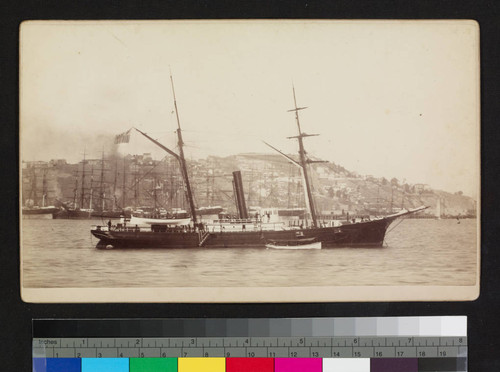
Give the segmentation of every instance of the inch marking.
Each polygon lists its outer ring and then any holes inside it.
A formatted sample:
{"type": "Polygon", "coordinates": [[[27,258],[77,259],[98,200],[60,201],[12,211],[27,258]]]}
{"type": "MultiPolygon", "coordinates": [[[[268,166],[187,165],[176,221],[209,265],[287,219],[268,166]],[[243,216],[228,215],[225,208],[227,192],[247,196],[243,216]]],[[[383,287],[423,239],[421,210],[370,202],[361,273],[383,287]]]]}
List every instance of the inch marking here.
{"type": "Polygon", "coordinates": [[[195,338],[191,337],[175,338],[104,338],[84,339],[80,338],[42,339],[33,339],[33,357],[61,358],[66,357],[82,358],[137,357],[143,358],[154,357],[228,357],[319,358],[442,358],[467,357],[467,337],[379,337],[370,337],[275,337],[195,338]]]}

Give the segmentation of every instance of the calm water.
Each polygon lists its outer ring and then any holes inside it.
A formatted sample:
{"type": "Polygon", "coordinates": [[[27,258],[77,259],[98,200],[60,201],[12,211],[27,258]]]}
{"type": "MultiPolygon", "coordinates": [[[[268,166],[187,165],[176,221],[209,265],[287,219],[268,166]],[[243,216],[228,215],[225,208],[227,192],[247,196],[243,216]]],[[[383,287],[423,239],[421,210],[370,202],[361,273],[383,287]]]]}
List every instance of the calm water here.
{"type": "Polygon", "coordinates": [[[168,249],[99,250],[95,248],[96,240],[89,232],[91,224],[103,224],[99,221],[57,220],[22,220],[22,254],[24,287],[130,287],[207,286],[298,286],[321,285],[474,285],[476,273],[476,220],[463,220],[458,225],[456,220],[413,220],[407,219],[386,235],[386,242],[384,248],[340,248],[298,251],[255,249],[168,249]]]}

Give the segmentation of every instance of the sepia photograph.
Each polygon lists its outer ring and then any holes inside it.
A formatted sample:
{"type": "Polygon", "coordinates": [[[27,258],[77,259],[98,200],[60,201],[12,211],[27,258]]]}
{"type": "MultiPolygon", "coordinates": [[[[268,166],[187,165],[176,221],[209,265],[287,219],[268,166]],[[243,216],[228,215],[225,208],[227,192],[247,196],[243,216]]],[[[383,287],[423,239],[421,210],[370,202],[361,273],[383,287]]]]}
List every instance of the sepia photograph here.
{"type": "Polygon", "coordinates": [[[469,20],[397,21],[225,20],[217,21],[30,21],[20,24],[20,68],[19,179],[21,295],[25,302],[243,302],[417,301],[464,301],[478,298],[480,286],[480,116],[479,25],[469,20]]]}

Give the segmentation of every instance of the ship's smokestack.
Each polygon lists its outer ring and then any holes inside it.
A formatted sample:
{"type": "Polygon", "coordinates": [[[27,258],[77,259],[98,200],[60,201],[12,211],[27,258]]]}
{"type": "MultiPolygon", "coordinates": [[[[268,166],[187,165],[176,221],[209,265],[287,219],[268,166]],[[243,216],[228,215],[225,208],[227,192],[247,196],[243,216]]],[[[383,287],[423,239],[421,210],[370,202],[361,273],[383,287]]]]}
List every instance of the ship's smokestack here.
{"type": "Polygon", "coordinates": [[[233,171],[233,184],[235,195],[236,203],[240,219],[248,219],[248,213],[244,196],[243,185],[241,171],[233,171]]]}

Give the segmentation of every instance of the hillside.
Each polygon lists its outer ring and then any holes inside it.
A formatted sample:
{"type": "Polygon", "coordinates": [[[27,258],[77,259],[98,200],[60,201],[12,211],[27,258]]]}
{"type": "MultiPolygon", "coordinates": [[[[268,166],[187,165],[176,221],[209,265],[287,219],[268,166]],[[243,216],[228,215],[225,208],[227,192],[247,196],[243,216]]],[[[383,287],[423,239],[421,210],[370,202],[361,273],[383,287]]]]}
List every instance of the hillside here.
{"type": "MultiPolygon", "coordinates": [[[[103,194],[107,209],[113,204],[119,208],[152,205],[155,199],[157,207],[172,208],[187,208],[182,191],[183,187],[178,165],[175,160],[168,158],[162,161],[154,161],[146,154],[121,158],[87,159],[85,163],[85,179],[82,187],[83,163],[68,164],[63,160],[23,164],[23,202],[39,204],[45,189],[46,203],[52,203],[56,198],[69,203],[75,201],[88,205],[93,199],[93,206],[103,204],[99,199],[103,194]]],[[[469,197],[431,189],[427,185],[403,183],[395,178],[390,179],[359,175],[333,163],[316,163],[312,165],[311,180],[317,212],[323,215],[341,215],[346,213],[362,215],[383,215],[404,208],[411,208],[425,205],[429,207],[423,214],[424,216],[461,217],[476,215],[476,201],[469,197]]],[[[279,155],[248,153],[224,157],[209,157],[205,159],[189,161],[189,170],[197,207],[221,205],[231,213],[235,211],[232,181],[232,171],[241,170],[245,194],[248,206],[291,208],[305,208],[301,175],[298,168],[279,155]]]]}

